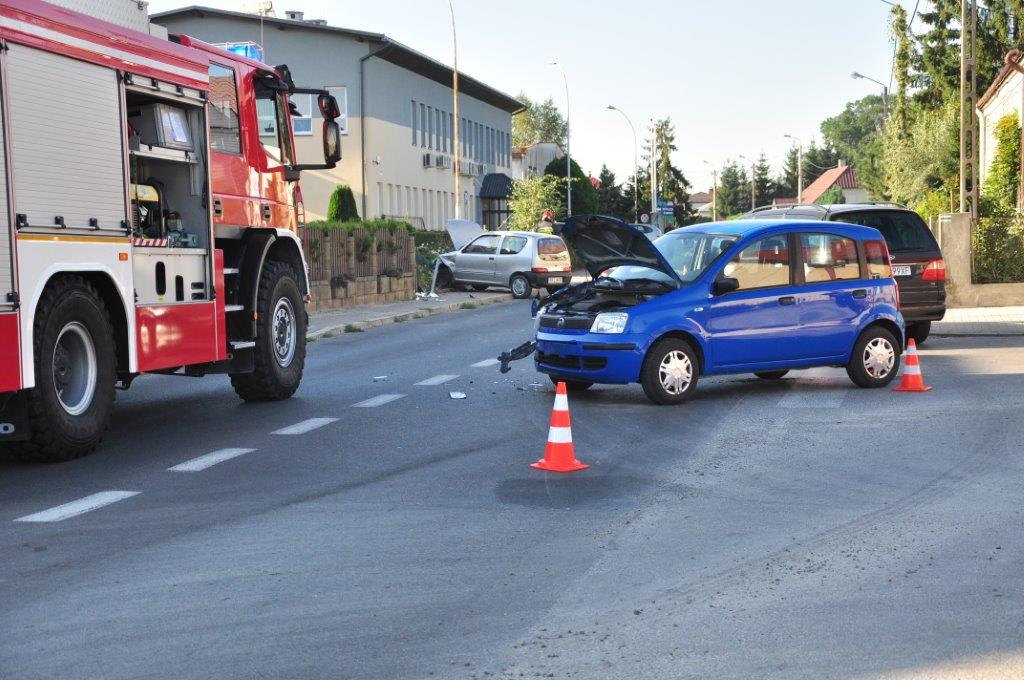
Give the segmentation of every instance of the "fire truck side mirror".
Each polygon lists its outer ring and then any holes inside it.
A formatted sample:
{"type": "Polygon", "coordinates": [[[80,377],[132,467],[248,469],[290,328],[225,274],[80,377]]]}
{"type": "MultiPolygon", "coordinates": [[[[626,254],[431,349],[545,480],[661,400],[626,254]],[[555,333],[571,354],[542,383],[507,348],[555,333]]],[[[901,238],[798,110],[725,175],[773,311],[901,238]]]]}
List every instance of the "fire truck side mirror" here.
{"type": "Polygon", "coordinates": [[[318,107],[324,119],[332,121],[337,119],[341,114],[339,105],[335,97],[329,94],[320,94],[318,97],[318,107]]]}
{"type": "Polygon", "coordinates": [[[323,125],[323,149],[325,161],[328,166],[333,168],[341,158],[342,154],[341,147],[341,135],[340,126],[333,120],[324,120],[323,125]]]}

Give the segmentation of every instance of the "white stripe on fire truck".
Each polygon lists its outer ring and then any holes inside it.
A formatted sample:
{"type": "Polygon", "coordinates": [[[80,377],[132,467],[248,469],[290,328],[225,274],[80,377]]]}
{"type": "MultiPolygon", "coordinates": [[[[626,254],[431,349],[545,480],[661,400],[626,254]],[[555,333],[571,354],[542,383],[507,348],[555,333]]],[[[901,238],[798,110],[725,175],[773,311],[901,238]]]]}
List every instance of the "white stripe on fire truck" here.
{"type": "Polygon", "coordinates": [[[83,49],[99,54],[114,57],[126,61],[188,78],[201,82],[208,82],[208,74],[206,70],[194,70],[171,65],[160,61],[85,40],[63,33],[0,15],[0,26],[28,34],[48,39],[56,42],[83,49]]]}
{"type": "Polygon", "coordinates": [[[105,491],[93,494],[84,498],[19,518],[13,521],[35,523],[60,521],[86,513],[139,494],[137,491],[105,491]]]}

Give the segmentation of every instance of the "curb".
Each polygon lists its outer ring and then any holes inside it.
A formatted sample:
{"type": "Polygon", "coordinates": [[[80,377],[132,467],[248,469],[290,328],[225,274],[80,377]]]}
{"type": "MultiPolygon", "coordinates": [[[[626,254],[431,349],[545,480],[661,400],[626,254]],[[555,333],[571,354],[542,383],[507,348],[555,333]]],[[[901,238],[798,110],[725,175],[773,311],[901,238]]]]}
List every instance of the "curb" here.
{"type": "Polygon", "coordinates": [[[363,330],[411,320],[417,317],[431,316],[458,311],[472,311],[460,309],[462,304],[471,303],[478,307],[483,306],[503,303],[513,299],[512,294],[506,294],[466,300],[460,302],[435,304],[427,302],[424,308],[416,311],[391,314],[387,314],[368,320],[344,323],[339,323],[307,333],[307,341],[316,340],[328,334],[334,334],[343,333],[346,326],[353,326],[363,330]]]}

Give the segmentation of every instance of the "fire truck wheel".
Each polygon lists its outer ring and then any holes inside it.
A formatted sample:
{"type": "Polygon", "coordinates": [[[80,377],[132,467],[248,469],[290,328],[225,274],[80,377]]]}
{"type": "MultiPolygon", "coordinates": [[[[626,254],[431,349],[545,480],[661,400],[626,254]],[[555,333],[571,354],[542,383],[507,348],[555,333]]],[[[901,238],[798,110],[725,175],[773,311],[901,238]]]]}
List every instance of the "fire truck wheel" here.
{"type": "Polygon", "coordinates": [[[280,262],[267,262],[264,267],[260,279],[257,300],[258,323],[254,350],[254,372],[232,375],[231,380],[236,393],[245,401],[274,401],[288,398],[297,390],[303,374],[306,346],[307,315],[295,272],[288,264],[280,262]]]}
{"type": "Polygon", "coordinates": [[[49,284],[37,307],[34,324],[35,388],[27,392],[31,437],[29,441],[13,444],[15,456],[33,462],[54,462],[68,460],[89,454],[98,446],[109,424],[115,398],[116,363],[113,330],[108,313],[95,289],[85,280],[76,276],[64,276],[49,284]]]}

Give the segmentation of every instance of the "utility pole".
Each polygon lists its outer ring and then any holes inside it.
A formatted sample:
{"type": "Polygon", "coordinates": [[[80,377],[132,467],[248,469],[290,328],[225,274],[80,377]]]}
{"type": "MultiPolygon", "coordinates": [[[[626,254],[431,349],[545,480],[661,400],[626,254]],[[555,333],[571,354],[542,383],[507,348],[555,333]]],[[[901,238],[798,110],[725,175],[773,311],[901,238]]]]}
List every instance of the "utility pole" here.
{"type": "Polygon", "coordinates": [[[751,164],[750,184],[751,188],[751,210],[756,209],[756,198],[754,177],[755,171],[755,163],[750,159],[742,155],[738,157],[741,160],[745,160],[751,164]]]}
{"type": "Polygon", "coordinates": [[[969,214],[972,225],[977,222],[978,214],[978,130],[976,109],[977,103],[976,62],[977,38],[976,34],[978,13],[976,0],[963,0],[961,10],[960,89],[960,212],[969,214]]]}
{"type": "Polygon", "coordinates": [[[651,147],[650,170],[651,198],[651,222],[653,223],[657,220],[658,200],[657,167],[657,154],[658,144],[655,121],[652,117],[650,122],[651,128],[651,147]]]}
{"type": "Polygon", "coordinates": [[[797,170],[797,203],[802,203],[803,182],[802,161],[802,141],[798,138],[789,134],[785,134],[784,137],[794,140],[797,144],[798,157],[797,162],[798,167],[797,170]]]}
{"type": "Polygon", "coordinates": [[[717,194],[718,172],[717,167],[713,164],[706,160],[702,163],[709,165],[712,169],[713,182],[712,189],[712,213],[713,221],[717,221],[717,194]]]}
{"type": "Polygon", "coordinates": [[[460,186],[461,165],[459,94],[459,78],[456,27],[452,0],[448,1],[450,13],[453,47],[453,106],[454,186],[454,219],[461,219],[462,211],[462,198],[460,186]]]}

